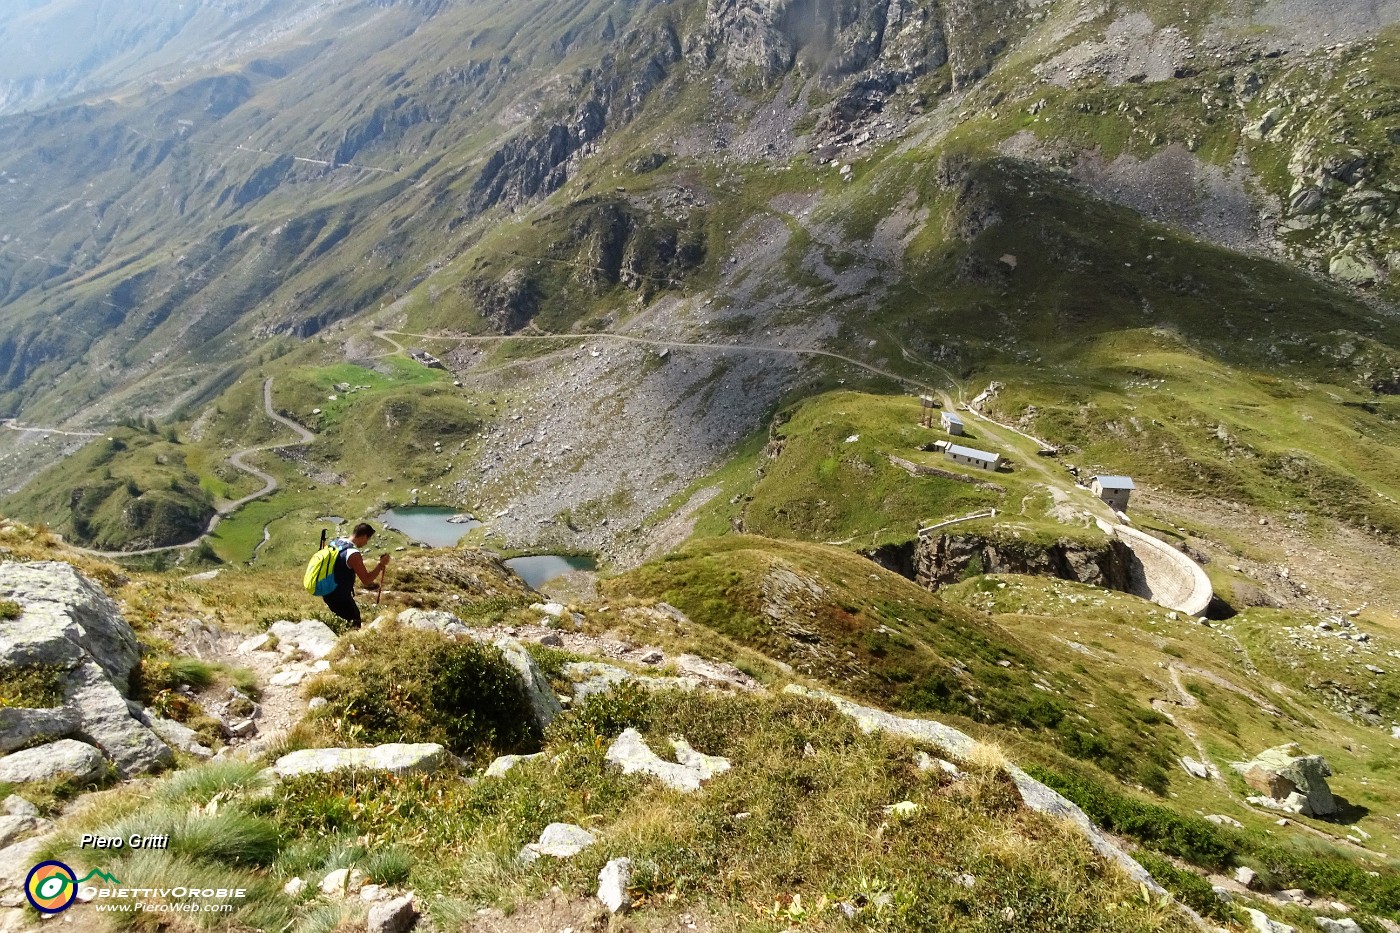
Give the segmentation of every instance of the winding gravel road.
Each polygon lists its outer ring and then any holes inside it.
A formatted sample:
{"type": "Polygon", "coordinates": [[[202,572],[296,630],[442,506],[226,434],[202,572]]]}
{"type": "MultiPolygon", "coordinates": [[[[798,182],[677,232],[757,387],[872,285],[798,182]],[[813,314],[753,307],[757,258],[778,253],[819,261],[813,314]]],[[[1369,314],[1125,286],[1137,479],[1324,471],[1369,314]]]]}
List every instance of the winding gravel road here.
{"type": "Polygon", "coordinates": [[[92,556],[115,558],[147,555],[166,551],[192,548],[211,534],[223,518],[249,502],[269,495],[279,487],[279,481],[273,476],[247,463],[244,458],[253,454],[296,446],[311,442],[315,437],[314,433],[295,422],[276,413],[272,405],[272,377],[268,377],[263,384],[263,401],[265,414],[271,419],[297,434],[297,440],[273,444],[261,445],[240,450],[230,455],[226,460],[234,467],[261,480],[265,484],[260,490],[218,507],[203,532],[188,542],[136,550],[116,551],[101,551],[74,546],[75,550],[92,556]]]}

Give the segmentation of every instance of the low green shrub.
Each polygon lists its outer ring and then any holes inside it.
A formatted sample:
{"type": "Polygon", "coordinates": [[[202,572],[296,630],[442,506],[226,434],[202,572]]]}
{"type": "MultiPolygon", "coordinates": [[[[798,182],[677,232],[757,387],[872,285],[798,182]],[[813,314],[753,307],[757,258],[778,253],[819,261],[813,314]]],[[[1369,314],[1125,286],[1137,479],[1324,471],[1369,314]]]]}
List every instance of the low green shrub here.
{"type": "Polygon", "coordinates": [[[1204,916],[1229,923],[1233,918],[1228,907],[1216,894],[1209,879],[1186,869],[1179,868],[1168,859],[1148,851],[1141,851],[1135,855],[1140,864],[1152,875],[1155,880],[1172,892],[1177,899],[1204,916]]]}
{"type": "Polygon", "coordinates": [[[1311,894],[1335,895],[1356,908],[1372,911],[1393,919],[1400,919],[1400,874],[1393,870],[1375,872],[1336,851],[1316,850],[1308,851],[1295,847],[1265,843],[1251,848],[1242,860],[1257,870],[1262,881],[1270,887],[1280,889],[1299,888],[1311,894]]]}
{"type": "Polygon", "coordinates": [[[1025,768],[1031,775],[1059,792],[1083,809],[1090,819],[1105,830],[1129,837],[1162,853],[1180,858],[1216,872],[1232,865],[1241,843],[1235,835],[1199,817],[1184,815],[1164,806],[1134,799],[1091,779],[1075,774],[1061,774],[1033,764],[1025,768]]]}
{"type": "Polygon", "coordinates": [[[650,726],[655,706],[655,695],[631,681],[625,681],[607,692],[588,696],[570,712],[555,719],[548,736],[548,745],[577,744],[588,745],[603,741],[610,741],[628,727],[644,730],[650,726]]]}
{"type": "Polygon", "coordinates": [[[0,621],[6,621],[16,619],[24,612],[23,607],[17,602],[10,600],[0,600],[0,621]]]}
{"type": "Polygon", "coordinates": [[[539,739],[517,674],[496,649],[473,641],[459,642],[435,632],[395,627],[353,634],[342,642],[335,674],[318,680],[311,689],[327,700],[333,728],[346,740],[374,744],[399,741],[440,743],[459,755],[474,757],[533,747],[539,739]]]}

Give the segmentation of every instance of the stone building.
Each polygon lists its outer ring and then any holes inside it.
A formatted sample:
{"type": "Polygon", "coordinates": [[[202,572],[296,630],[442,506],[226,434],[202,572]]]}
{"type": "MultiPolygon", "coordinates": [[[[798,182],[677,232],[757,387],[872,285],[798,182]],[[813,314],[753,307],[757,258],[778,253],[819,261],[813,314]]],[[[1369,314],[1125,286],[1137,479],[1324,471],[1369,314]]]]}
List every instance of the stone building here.
{"type": "Polygon", "coordinates": [[[1131,478],[1124,476],[1103,475],[1094,477],[1090,486],[1091,491],[1102,500],[1118,511],[1127,511],[1130,493],[1135,487],[1131,478]]]}
{"type": "Polygon", "coordinates": [[[946,459],[958,464],[994,472],[1001,464],[1001,455],[958,445],[951,444],[946,447],[944,454],[946,459]]]}

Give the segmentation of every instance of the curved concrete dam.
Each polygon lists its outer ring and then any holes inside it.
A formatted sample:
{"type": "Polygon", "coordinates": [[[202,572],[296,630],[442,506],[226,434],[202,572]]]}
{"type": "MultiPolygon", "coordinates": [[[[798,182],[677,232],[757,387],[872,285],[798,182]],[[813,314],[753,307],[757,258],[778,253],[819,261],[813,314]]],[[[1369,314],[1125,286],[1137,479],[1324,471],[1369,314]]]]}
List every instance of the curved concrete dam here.
{"type": "Polygon", "coordinates": [[[1202,616],[1213,597],[1212,585],[1201,567],[1190,557],[1160,539],[1126,526],[1112,526],[1099,521],[1099,527],[1108,534],[1116,537],[1132,551],[1137,560],[1132,572],[1130,592],[1168,608],[1193,616],[1202,616]]]}

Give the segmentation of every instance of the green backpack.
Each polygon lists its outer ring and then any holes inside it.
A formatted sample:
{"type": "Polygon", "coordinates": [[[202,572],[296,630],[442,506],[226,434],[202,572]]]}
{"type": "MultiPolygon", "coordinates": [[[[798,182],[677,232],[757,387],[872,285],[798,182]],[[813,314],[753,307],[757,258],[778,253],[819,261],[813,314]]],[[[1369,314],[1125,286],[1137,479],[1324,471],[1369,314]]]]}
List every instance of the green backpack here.
{"type": "Polygon", "coordinates": [[[313,554],[305,571],[303,584],[307,593],[314,596],[323,597],[334,591],[337,585],[334,576],[335,565],[343,549],[334,541],[313,554]]]}

